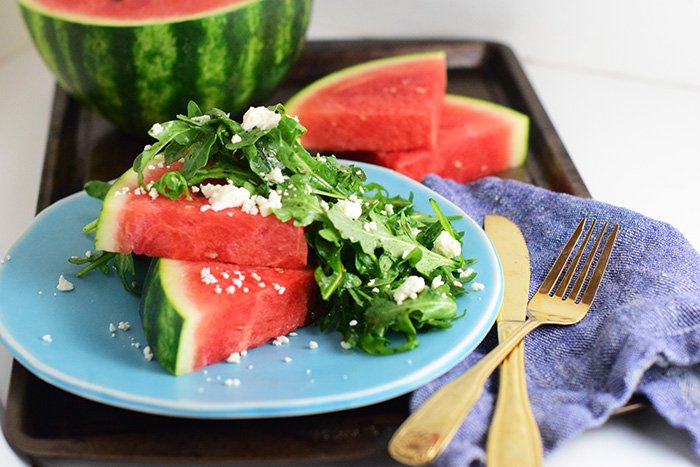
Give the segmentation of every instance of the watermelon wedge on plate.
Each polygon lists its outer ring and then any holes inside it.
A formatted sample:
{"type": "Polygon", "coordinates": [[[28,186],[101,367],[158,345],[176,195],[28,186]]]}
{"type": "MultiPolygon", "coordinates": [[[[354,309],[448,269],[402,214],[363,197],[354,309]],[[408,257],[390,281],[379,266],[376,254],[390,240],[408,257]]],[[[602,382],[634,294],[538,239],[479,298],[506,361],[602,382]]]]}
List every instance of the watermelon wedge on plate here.
{"type": "Polygon", "coordinates": [[[447,95],[444,100],[441,115],[437,146],[433,149],[422,149],[410,151],[381,151],[364,155],[363,159],[369,162],[390,168],[419,181],[427,174],[432,173],[464,183],[513,167],[521,166],[527,156],[529,127],[529,118],[521,113],[504,106],[478,99],[454,95],[447,95]]]}
{"type": "Polygon", "coordinates": [[[61,86],[76,99],[125,130],[141,133],[157,122],[168,120],[182,111],[191,99],[206,108],[223,108],[235,115],[244,112],[251,104],[258,104],[274,91],[296,61],[302,50],[312,4],[311,0],[43,0],[18,0],[25,25],[37,50],[61,86]]]}
{"type": "Polygon", "coordinates": [[[444,52],[429,52],[403,55],[371,61],[347,68],[331,74],[311,84],[292,97],[284,106],[290,115],[296,115],[308,132],[301,139],[303,145],[309,149],[321,151],[354,151],[405,150],[419,148],[432,148],[436,145],[440,110],[446,87],[446,65],[444,52]]]}
{"type": "MultiPolygon", "coordinates": [[[[157,194],[155,189],[147,190],[139,187],[137,173],[130,169],[114,183],[105,197],[97,223],[95,238],[95,249],[119,253],[134,253],[146,256],[195,261],[200,260],[213,260],[246,265],[303,269],[307,263],[308,247],[302,227],[294,226],[292,222],[280,222],[275,215],[263,216],[253,201],[245,212],[240,206],[216,209],[204,195],[196,193],[173,200],[157,194]]],[[[144,170],[144,182],[147,186],[167,172],[182,167],[182,162],[176,162],[167,166],[160,163],[144,170]]]]}
{"type": "Polygon", "coordinates": [[[311,322],[311,311],[317,289],[313,269],[284,270],[275,268],[249,267],[210,261],[198,262],[157,259],[152,262],[146,278],[140,309],[144,331],[151,348],[163,368],[175,375],[191,373],[207,365],[222,361],[234,353],[258,346],[311,322]]]}

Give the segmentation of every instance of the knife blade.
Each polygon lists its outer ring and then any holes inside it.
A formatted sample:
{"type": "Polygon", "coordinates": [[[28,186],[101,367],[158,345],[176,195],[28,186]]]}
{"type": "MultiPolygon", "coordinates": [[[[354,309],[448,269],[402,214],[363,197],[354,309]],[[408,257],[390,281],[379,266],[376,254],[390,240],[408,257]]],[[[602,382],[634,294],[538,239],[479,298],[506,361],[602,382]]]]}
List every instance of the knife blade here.
{"type": "MultiPolygon", "coordinates": [[[[487,465],[492,466],[541,466],[543,453],[540,434],[530,406],[525,377],[524,352],[524,343],[520,343],[501,365],[499,394],[487,441],[487,465]]],[[[486,215],[484,222],[484,227],[496,250],[502,266],[504,277],[504,295],[501,308],[496,320],[498,331],[499,341],[505,339],[513,328],[526,319],[530,277],[530,266],[528,249],[521,231],[515,224],[505,217],[496,215],[486,215]]]]}

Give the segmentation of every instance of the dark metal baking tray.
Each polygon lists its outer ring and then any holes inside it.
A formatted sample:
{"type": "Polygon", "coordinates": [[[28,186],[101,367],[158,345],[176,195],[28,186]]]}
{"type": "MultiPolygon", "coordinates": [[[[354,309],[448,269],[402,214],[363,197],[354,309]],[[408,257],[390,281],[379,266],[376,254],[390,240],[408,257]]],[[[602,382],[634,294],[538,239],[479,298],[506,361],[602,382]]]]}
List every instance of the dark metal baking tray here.
{"type": "MultiPolygon", "coordinates": [[[[245,465],[297,464],[302,465],[367,465],[390,462],[385,452],[389,437],[408,414],[408,395],[368,407],[312,416],[256,420],[200,420],[159,416],[126,410],[86,400],[45,383],[14,361],[3,429],[10,445],[36,465],[126,464],[245,465]]],[[[511,49],[503,44],[474,40],[390,41],[313,41],[308,43],[299,61],[286,81],[265,104],[283,102],[303,86],[328,73],[353,64],[381,57],[420,51],[445,50],[448,63],[448,92],[485,99],[505,105],[527,114],[531,120],[528,156],[524,166],[498,174],[553,190],[583,197],[590,195],[511,49]]],[[[114,179],[130,166],[134,158],[149,141],[146,137],[125,134],[75,101],[57,86],[55,94],[37,210],[81,189],[88,179],[114,179]]]]}

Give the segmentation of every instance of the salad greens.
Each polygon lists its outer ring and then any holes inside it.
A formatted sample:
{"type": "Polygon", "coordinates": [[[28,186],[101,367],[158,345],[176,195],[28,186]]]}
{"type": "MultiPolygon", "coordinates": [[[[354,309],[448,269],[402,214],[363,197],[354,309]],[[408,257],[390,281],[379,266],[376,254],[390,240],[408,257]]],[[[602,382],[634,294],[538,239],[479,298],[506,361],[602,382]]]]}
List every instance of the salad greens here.
{"type": "MultiPolygon", "coordinates": [[[[367,182],[364,172],[359,167],[342,165],[334,156],[312,156],[301,146],[299,136],[307,130],[295,119],[287,115],[282,105],[261,109],[274,117],[273,123],[245,121],[239,124],[218,108],[204,114],[195,103],[189,102],[187,115],[179,115],[176,120],[154,125],[148,133],[157,141],[146,147],[132,164],[143,187],[143,172],[159,157],[167,164],[183,160],[182,170],[167,173],[149,187],[172,199],[195,195],[196,187],[203,182],[218,179],[244,187],[253,195],[268,197],[273,190],[281,196],[281,203],[271,210],[282,221],[291,221],[305,229],[317,281],[326,311],[318,321],[322,330],[335,328],[341,333],[344,347],[361,349],[370,354],[381,355],[410,350],[416,347],[418,333],[433,328],[447,328],[458,315],[455,297],[466,292],[463,285],[476,277],[468,266],[475,261],[464,259],[461,254],[450,257],[433,246],[441,233],[446,232],[461,246],[462,233],[457,232],[434,200],[430,200],[434,214],[416,212],[411,197],[390,196],[381,185],[367,182]],[[394,336],[403,336],[403,342],[391,343],[394,336]],[[405,291],[410,282],[420,286],[405,291]]],[[[128,278],[135,271],[132,255],[99,252],[83,258],[72,258],[73,263],[88,265],[81,273],[97,268],[107,271],[110,260],[129,291],[136,292],[128,278]]],[[[103,199],[109,188],[104,182],[89,182],[85,187],[89,195],[103,199]]]]}

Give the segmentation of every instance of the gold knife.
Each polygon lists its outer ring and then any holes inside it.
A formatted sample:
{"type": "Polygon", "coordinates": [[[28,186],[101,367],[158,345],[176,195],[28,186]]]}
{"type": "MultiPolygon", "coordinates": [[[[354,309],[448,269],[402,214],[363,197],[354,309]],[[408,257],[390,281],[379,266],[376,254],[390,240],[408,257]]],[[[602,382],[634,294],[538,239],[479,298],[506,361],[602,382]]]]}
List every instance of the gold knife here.
{"type": "MultiPolygon", "coordinates": [[[[488,467],[509,466],[539,466],[542,462],[543,452],[540,433],[532,412],[526,386],[524,358],[524,344],[521,342],[502,363],[500,371],[500,382],[498,398],[487,441],[487,463],[488,467]]],[[[499,342],[504,340],[514,327],[526,319],[530,276],[529,254],[523,235],[517,226],[505,217],[494,215],[486,215],[484,222],[485,231],[494,245],[502,265],[504,276],[504,297],[497,321],[499,342]]]]}

